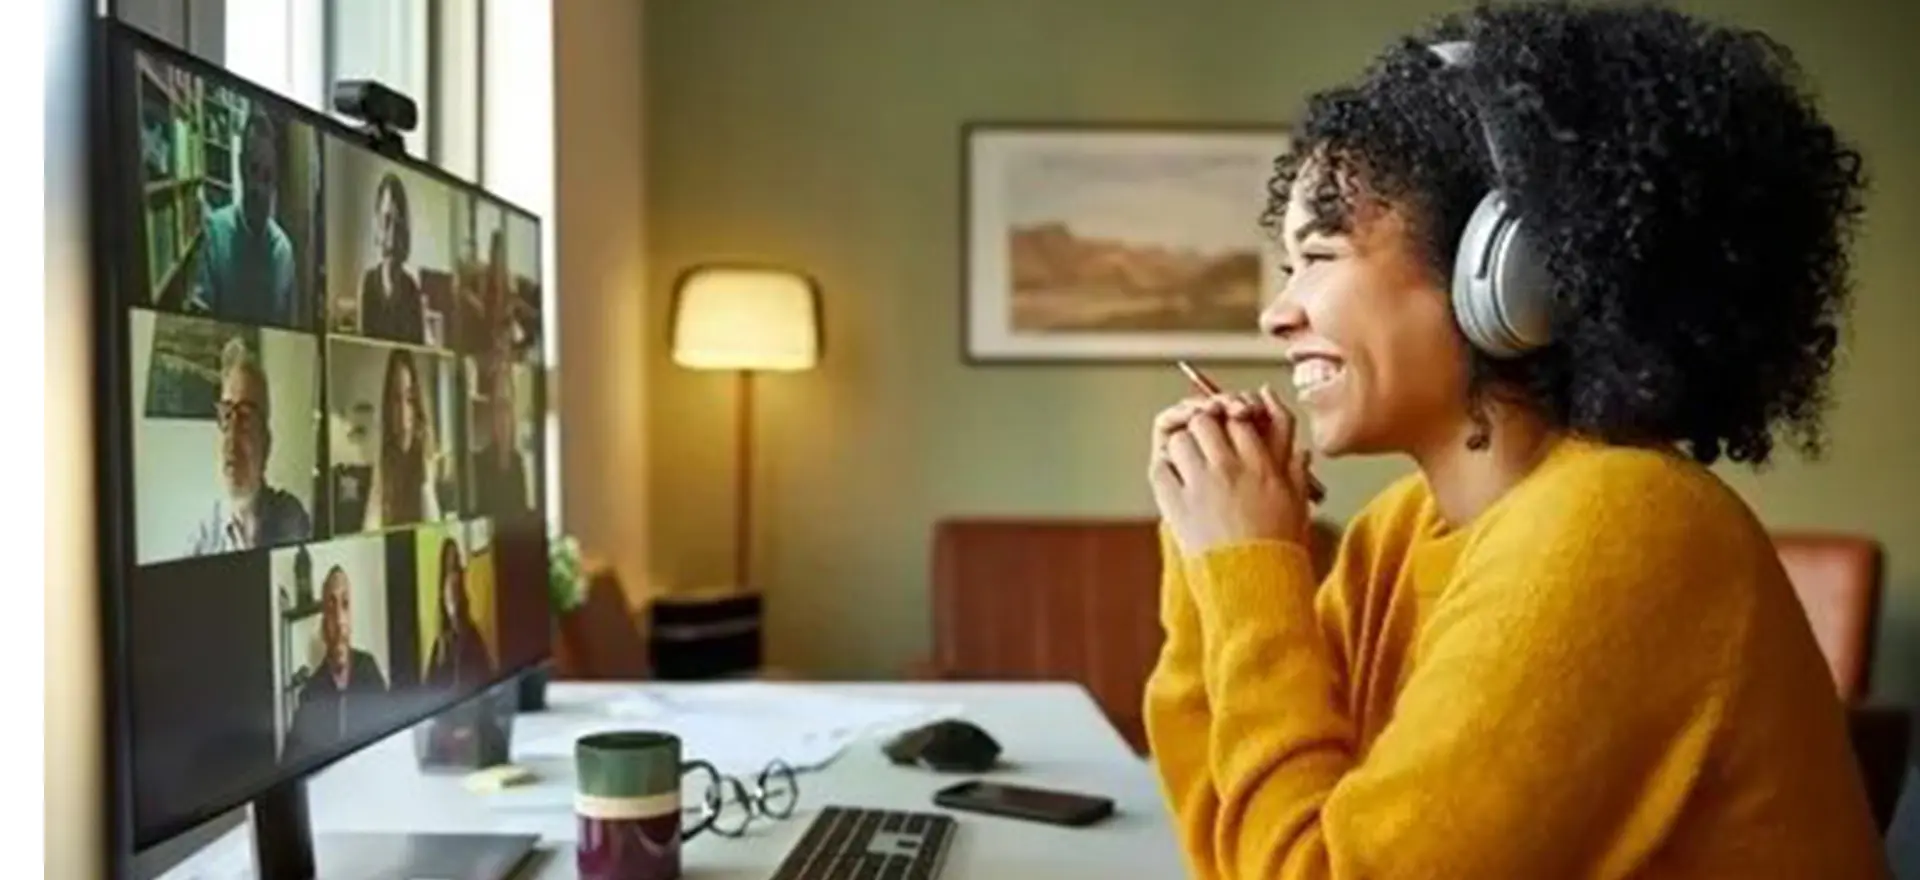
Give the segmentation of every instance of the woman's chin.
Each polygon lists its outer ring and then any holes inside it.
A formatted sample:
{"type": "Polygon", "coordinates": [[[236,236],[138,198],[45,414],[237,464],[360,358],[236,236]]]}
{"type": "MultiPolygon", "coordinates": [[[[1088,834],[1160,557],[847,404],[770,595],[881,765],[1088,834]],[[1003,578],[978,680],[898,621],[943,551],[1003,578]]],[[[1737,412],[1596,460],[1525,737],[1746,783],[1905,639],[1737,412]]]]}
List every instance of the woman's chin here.
{"type": "Polygon", "coordinates": [[[1303,434],[1306,444],[1316,458],[1325,459],[1335,458],[1352,453],[1354,445],[1350,431],[1344,430],[1342,421],[1337,415],[1329,413],[1308,417],[1307,429],[1303,434]]]}
{"type": "Polygon", "coordinates": [[[1313,418],[1308,421],[1307,429],[1303,434],[1304,446],[1311,451],[1316,458],[1325,458],[1337,455],[1340,445],[1338,435],[1324,419],[1313,418]]]}

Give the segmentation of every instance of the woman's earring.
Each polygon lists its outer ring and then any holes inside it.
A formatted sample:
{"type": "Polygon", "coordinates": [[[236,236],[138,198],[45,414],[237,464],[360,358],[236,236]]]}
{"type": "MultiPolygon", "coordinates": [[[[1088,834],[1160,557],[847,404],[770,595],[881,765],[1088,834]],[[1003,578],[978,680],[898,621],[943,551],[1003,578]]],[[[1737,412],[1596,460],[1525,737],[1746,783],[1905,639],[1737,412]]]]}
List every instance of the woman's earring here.
{"type": "Polygon", "coordinates": [[[1470,416],[1473,428],[1466,441],[1466,445],[1469,450],[1477,452],[1485,451],[1490,447],[1491,439],[1491,428],[1490,421],[1480,406],[1475,406],[1470,416]]]}

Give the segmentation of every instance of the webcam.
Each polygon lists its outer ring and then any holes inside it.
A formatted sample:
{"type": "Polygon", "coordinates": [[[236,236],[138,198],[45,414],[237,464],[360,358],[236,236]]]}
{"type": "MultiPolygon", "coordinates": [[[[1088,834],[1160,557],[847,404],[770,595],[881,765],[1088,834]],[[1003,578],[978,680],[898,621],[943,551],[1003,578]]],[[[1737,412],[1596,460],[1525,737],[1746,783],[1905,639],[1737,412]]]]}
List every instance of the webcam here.
{"type": "Polygon", "coordinates": [[[410,98],[373,80],[357,79],[336,82],[332,91],[332,104],[335,111],[364,123],[361,132],[375,150],[392,155],[400,155],[405,152],[401,133],[411,131],[416,127],[418,119],[418,105],[410,98]]]}

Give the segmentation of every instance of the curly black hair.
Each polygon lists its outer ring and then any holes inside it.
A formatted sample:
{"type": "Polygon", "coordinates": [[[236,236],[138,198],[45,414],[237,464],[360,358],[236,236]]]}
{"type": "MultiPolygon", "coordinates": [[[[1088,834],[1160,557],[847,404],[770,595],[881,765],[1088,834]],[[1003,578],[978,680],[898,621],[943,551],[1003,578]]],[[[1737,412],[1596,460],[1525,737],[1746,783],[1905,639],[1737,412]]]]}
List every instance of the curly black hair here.
{"type": "Polygon", "coordinates": [[[1552,278],[1554,343],[1510,361],[1473,354],[1467,394],[1478,414],[1489,393],[1511,396],[1562,428],[1608,441],[1677,444],[1704,464],[1725,458],[1764,466],[1774,451],[1776,428],[1812,457],[1825,446],[1822,421],[1850,287],[1848,246],[1857,223],[1865,184],[1861,156],[1821,118],[1790,52],[1765,34],[1716,24],[1656,5],[1491,5],[1448,16],[1381,53],[1356,82],[1312,96],[1272,179],[1262,225],[1276,234],[1296,177],[1309,173],[1307,205],[1314,227],[1344,232],[1360,199],[1378,200],[1405,213],[1442,284],[1451,277],[1454,244],[1478,201],[1492,186],[1503,188],[1534,234],[1552,278]],[[1450,66],[1429,47],[1458,39],[1474,44],[1469,64],[1450,66]]]}

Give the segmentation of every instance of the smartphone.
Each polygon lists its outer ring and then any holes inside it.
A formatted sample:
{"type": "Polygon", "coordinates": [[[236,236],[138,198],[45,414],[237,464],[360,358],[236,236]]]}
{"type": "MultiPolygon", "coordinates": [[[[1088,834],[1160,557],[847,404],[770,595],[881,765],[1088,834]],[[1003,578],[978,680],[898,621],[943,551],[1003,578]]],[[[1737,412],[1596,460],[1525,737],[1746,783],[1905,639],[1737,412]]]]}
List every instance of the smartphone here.
{"type": "Polygon", "coordinates": [[[942,789],[934,795],[934,803],[943,807],[1011,818],[1077,827],[1089,825],[1111,815],[1115,806],[1111,799],[1099,796],[997,783],[981,780],[969,780],[942,789]]]}

